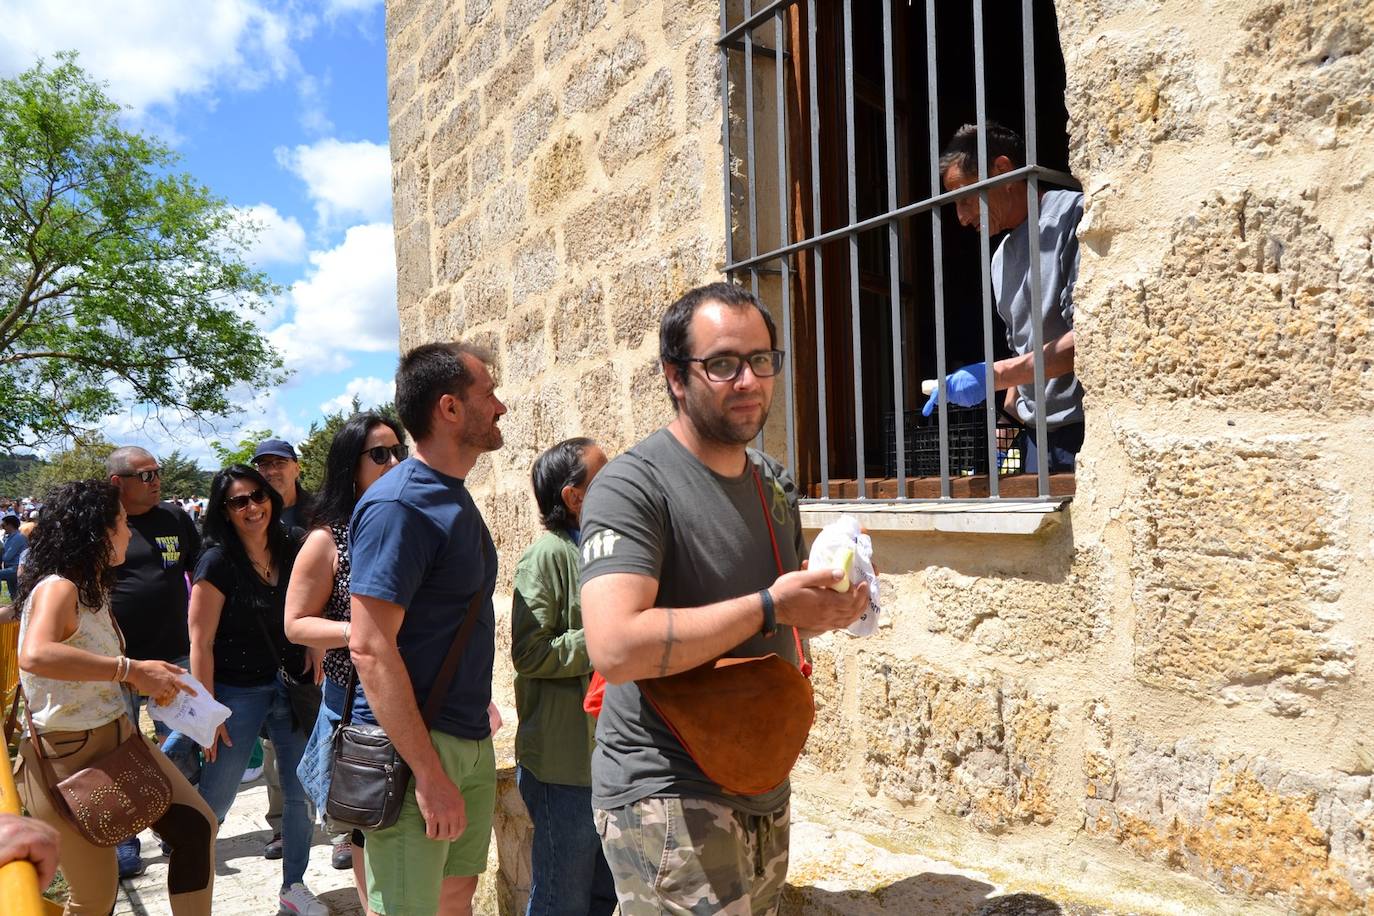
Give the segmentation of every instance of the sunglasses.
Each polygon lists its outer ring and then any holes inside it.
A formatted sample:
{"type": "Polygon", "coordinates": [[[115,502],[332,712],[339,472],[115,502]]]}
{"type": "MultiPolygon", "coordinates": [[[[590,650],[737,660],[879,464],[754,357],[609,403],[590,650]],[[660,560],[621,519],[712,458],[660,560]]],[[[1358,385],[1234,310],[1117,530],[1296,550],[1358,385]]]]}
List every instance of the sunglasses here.
{"type": "Polygon", "coordinates": [[[377,446],[364,450],[361,454],[367,456],[375,465],[382,466],[387,464],[389,459],[394,457],[397,462],[405,461],[409,454],[408,447],[402,443],[391,446],[377,446]]]}
{"type": "Polygon", "coordinates": [[[224,503],[225,507],[232,511],[242,511],[251,504],[261,504],[268,501],[269,497],[265,489],[259,488],[249,493],[225,498],[224,503]]]}
{"type": "Polygon", "coordinates": [[[134,472],[121,473],[114,476],[129,478],[136,478],[145,484],[150,484],[155,480],[160,479],[160,468],[154,468],[152,469],[134,472]]]}

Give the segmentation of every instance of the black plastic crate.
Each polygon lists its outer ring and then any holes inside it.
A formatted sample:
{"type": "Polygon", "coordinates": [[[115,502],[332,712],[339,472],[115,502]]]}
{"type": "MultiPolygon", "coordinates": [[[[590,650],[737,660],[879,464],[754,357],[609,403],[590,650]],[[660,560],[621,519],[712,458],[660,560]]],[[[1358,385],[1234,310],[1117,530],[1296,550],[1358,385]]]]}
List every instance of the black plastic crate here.
{"type": "MultiPolygon", "coordinates": [[[[949,407],[948,411],[949,471],[951,476],[982,475],[988,471],[987,418],[985,407],[972,408],[949,407]]],[[[904,411],[904,425],[906,477],[938,477],[940,473],[940,453],[938,415],[923,417],[919,409],[904,411]]],[[[1015,440],[1021,429],[1020,425],[1000,414],[997,429],[1000,475],[1018,474],[1024,470],[1024,459],[1015,440]]],[[[895,477],[897,470],[895,412],[887,412],[884,417],[885,453],[885,477],[895,477]]]]}

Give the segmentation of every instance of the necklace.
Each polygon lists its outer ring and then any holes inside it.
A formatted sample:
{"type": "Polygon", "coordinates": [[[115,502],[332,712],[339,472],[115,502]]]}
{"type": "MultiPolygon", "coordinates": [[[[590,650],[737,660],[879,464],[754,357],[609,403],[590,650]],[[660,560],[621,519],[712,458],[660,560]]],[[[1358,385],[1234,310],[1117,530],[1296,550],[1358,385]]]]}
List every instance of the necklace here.
{"type": "Polygon", "coordinates": [[[270,558],[266,563],[261,563],[250,556],[250,562],[258,576],[265,582],[270,583],[271,579],[272,569],[270,558]]]}

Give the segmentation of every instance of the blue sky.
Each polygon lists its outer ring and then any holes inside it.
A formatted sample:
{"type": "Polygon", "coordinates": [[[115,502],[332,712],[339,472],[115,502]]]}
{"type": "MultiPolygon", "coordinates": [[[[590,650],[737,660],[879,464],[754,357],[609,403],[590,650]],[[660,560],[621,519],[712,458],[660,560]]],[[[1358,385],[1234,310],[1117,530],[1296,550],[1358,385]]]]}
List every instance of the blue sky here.
{"type": "Polygon", "coordinates": [[[267,428],[295,442],[325,413],[358,394],[366,407],[389,400],[398,346],[387,130],[384,22],[382,0],[318,0],[309,3],[262,0],[0,0],[0,71],[11,75],[64,48],[78,50],[83,67],[107,84],[111,96],[128,107],[127,125],[162,137],[183,157],[181,167],[262,227],[250,259],[285,289],[255,320],[282,353],[292,376],[279,390],[235,393],[247,411],[208,430],[146,422],[137,408],[109,419],[103,432],[114,442],[146,444],[162,455],[177,447],[210,465],[209,439],[236,441],[243,430],[267,428]]]}

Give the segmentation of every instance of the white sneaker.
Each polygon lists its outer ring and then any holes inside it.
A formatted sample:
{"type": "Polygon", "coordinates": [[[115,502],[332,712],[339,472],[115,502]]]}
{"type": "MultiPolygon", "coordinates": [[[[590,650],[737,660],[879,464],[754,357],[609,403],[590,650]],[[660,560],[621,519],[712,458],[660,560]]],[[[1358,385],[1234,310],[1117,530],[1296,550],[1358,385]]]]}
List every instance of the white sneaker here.
{"type": "Polygon", "coordinates": [[[263,765],[257,765],[259,766],[246,768],[241,779],[241,784],[249,783],[259,778],[262,774],[264,769],[263,765]]]}
{"type": "Polygon", "coordinates": [[[283,890],[280,894],[279,900],[281,913],[299,914],[297,916],[329,916],[329,909],[313,895],[304,884],[298,882],[283,890]]]}

